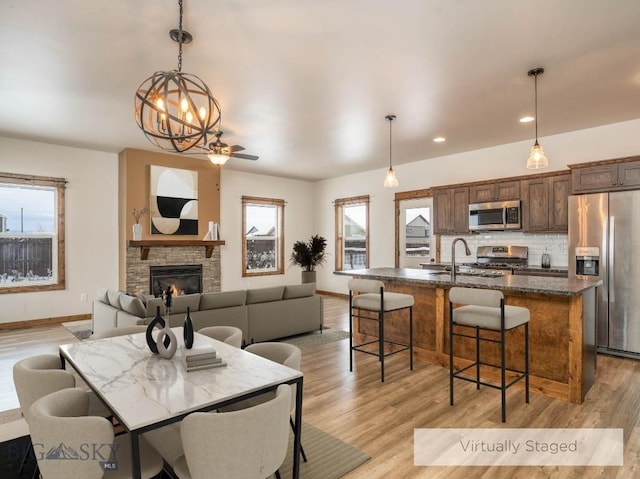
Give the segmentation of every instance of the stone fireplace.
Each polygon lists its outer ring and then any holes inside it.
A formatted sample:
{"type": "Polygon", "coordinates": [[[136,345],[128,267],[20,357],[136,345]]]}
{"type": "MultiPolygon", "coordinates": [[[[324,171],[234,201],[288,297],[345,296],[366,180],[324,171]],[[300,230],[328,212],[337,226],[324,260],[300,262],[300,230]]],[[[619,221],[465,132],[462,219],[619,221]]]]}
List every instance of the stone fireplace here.
{"type": "Polygon", "coordinates": [[[170,265],[166,266],[150,266],[150,274],[149,289],[151,294],[157,297],[169,288],[173,289],[173,295],[182,295],[202,292],[202,265],[170,265]]]}
{"type": "Polygon", "coordinates": [[[213,247],[209,259],[203,246],[167,246],[149,247],[145,260],[141,258],[141,247],[128,245],[126,249],[126,291],[130,293],[141,292],[145,294],[155,294],[151,288],[151,268],[161,267],[182,268],[186,266],[193,266],[201,268],[201,281],[200,288],[201,292],[218,292],[221,288],[220,247],[213,247]]]}

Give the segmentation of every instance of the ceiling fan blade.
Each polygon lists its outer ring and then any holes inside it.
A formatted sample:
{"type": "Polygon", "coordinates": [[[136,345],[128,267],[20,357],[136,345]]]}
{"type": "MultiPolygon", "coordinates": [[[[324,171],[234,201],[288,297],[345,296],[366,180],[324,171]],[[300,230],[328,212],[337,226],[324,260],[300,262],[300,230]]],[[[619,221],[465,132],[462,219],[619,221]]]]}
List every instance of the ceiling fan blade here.
{"type": "Polygon", "coordinates": [[[231,152],[242,151],[246,149],[242,146],[238,145],[233,145],[231,146],[230,146],[225,147],[231,152]]]}
{"type": "Polygon", "coordinates": [[[235,153],[231,153],[230,156],[232,157],[244,159],[249,160],[254,160],[252,161],[258,160],[259,157],[254,155],[243,154],[235,153]]]}

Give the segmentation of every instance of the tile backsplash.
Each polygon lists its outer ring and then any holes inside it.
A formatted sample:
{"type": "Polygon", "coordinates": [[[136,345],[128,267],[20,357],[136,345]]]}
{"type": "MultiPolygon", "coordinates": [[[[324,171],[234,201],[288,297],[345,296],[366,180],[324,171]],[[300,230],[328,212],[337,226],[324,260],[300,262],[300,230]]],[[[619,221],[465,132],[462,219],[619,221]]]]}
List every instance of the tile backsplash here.
{"type": "Polygon", "coordinates": [[[533,266],[541,266],[541,255],[546,252],[551,256],[551,267],[568,267],[567,243],[568,239],[567,234],[553,233],[545,233],[537,234],[517,232],[482,232],[484,233],[454,236],[441,236],[441,262],[446,263],[451,261],[451,242],[459,236],[465,239],[471,251],[471,256],[465,256],[463,245],[456,244],[456,263],[475,262],[477,247],[487,245],[498,246],[507,245],[528,246],[528,265],[533,266]]]}

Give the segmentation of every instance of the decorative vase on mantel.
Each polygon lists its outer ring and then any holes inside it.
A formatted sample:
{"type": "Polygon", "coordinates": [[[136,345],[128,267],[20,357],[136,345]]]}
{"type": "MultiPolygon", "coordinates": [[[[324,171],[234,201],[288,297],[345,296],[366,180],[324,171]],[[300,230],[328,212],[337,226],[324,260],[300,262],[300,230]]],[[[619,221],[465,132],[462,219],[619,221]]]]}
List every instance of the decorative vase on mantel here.
{"type": "Polygon", "coordinates": [[[133,232],[133,241],[141,241],[142,239],[142,225],[139,223],[135,223],[132,228],[133,232]]]}

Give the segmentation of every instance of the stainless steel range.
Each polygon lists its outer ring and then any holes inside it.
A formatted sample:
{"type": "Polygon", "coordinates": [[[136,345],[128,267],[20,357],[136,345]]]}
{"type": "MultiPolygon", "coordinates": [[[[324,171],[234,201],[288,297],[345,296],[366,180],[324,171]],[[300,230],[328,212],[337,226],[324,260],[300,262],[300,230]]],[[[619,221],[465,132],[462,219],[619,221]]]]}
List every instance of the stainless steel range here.
{"type": "Polygon", "coordinates": [[[524,246],[478,246],[476,256],[478,261],[474,263],[464,263],[461,267],[475,270],[488,271],[495,271],[504,274],[511,274],[512,270],[527,266],[528,260],[528,247],[524,246]]]}

